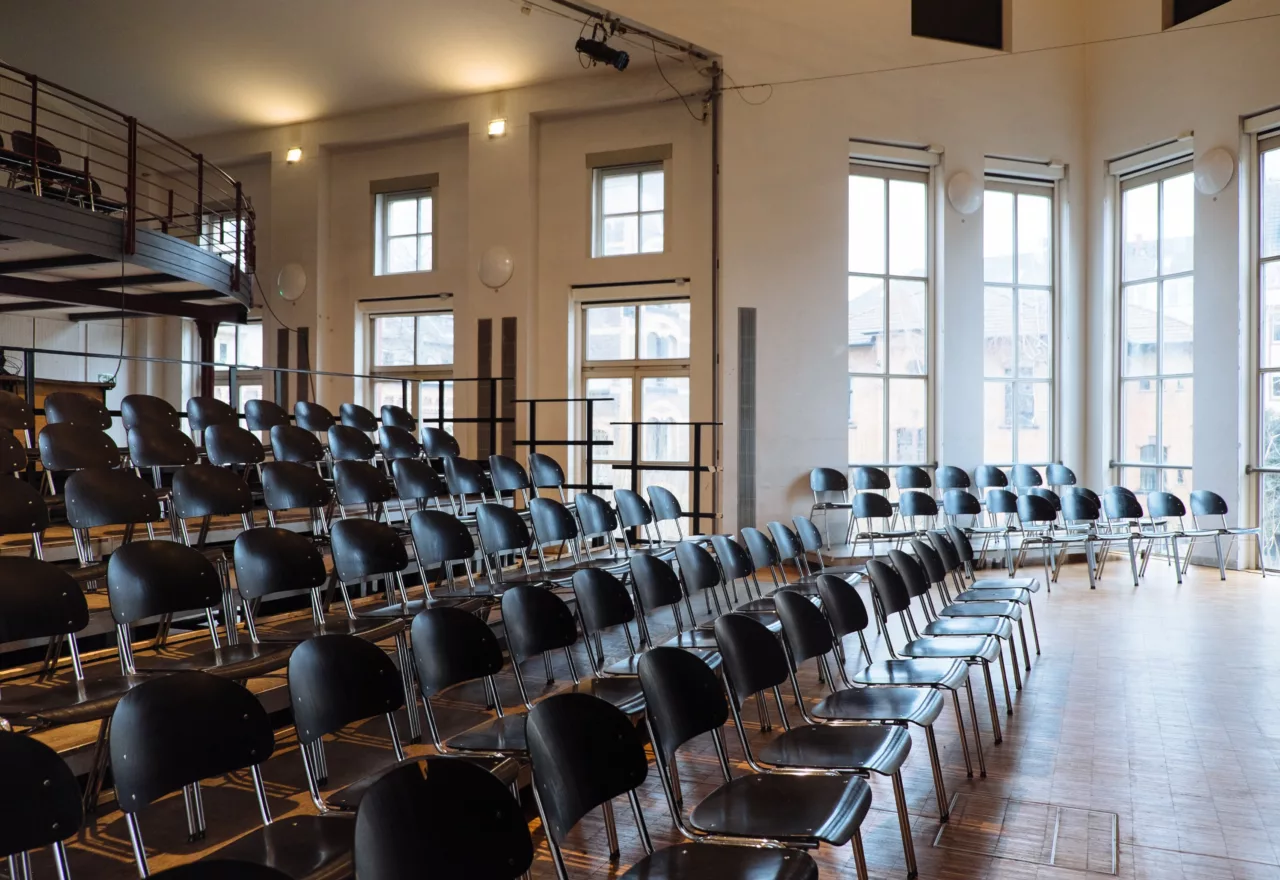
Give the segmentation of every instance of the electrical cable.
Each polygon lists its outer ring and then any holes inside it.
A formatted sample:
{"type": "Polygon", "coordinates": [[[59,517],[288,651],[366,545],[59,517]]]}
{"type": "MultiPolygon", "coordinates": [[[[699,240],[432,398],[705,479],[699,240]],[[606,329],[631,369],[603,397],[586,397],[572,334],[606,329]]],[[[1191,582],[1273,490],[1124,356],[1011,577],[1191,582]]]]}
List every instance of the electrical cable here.
{"type": "Polygon", "coordinates": [[[664,72],[658,59],[658,54],[656,48],[656,41],[651,40],[655,64],[660,75],[668,87],[680,98],[681,102],[691,117],[697,121],[701,122],[705,122],[707,118],[707,114],[705,108],[701,117],[694,113],[683,94],[673,85],[664,72]]]}

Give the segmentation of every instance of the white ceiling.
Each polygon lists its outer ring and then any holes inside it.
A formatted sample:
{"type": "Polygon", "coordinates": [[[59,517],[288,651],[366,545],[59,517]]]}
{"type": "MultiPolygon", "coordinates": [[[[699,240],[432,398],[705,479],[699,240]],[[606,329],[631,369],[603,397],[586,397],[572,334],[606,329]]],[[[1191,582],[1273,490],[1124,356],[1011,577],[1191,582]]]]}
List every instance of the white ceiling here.
{"type": "MultiPolygon", "coordinates": [[[[518,0],[223,0],[213,3],[167,0],[97,1],[45,0],[39,3],[6,3],[0,59],[106,103],[174,137],[302,121],[365,108],[514,87],[574,76],[619,76],[603,66],[583,71],[572,48],[582,24],[535,9],[525,16],[518,0]]],[[[636,63],[645,63],[636,47],[631,46],[636,63]]]]}

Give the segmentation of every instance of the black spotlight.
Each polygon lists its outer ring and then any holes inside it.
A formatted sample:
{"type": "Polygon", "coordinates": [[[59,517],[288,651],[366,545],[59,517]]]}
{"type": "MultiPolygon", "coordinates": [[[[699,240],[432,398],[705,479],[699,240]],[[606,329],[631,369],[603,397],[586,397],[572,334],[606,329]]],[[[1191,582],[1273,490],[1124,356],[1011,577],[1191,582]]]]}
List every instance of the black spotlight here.
{"type": "Polygon", "coordinates": [[[625,51],[615,49],[609,46],[604,41],[582,37],[576,41],[576,48],[577,52],[588,57],[593,61],[611,66],[620,71],[625,70],[629,63],[629,54],[625,51]]]}

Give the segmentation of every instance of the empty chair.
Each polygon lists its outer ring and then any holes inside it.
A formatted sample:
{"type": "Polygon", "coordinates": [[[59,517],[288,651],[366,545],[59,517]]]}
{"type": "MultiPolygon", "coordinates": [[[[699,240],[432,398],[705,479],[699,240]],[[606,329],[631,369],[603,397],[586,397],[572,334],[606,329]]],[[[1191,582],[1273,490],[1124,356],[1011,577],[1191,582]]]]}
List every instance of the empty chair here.
{"type": "MultiPolygon", "coordinates": [[[[1167,521],[1157,521],[1153,518],[1144,523],[1145,514],[1141,504],[1131,490],[1113,485],[1102,495],[1102,508],[1112,533],[1131,534],[1139,544],[1145,540],[1144,565],[1145,570],[1145,558],[1152,552],[1157,541],[1164,541],[1172,558],[1178,583],[1182,581],[1182,568],[1178,553],[1178,533],[1167,530],[1167,521]]],[[[1140,572],[1135,572],[1135,585],[1140,572]]]]}
{"type": "Polygon", "coordinates": [[[532,486],[529,476],[524,467],[515,459],[505,455],[491,454],[488,459],[491,484],[499,500],[506,494],[510,495],[514,504],[518,493],[522,505],[529,506],[530,494],[532,486]]]}
{"type": "Polygon", "coordinates": [[[368,433],[347,424],[340,424],[329,427],[327,434],[329,448],[332,458],[336,461],[360,461],[371,462],[379,451],[368,433]]]}
{"type": "Polygon", "coordinates": [[[618,519],[612,507],[600,496],[587,492],[581,492],[575,498],[573,512],[577,518],[581,533],[581,541],[584,546],[584,553],[590,553],[593,542],[599,545],[602,552],[595,558],[602,558],[605,554],[612,559],[617,559],[616,533],[618,529],[618,519]]]}
{"type": "Polygon", "coordinates": [[[110,429],[112,422],[110,413],[102,401],[77,392],[61,391],[47,394],[43,400],[46,424],[66,424],[103,431],[110,429]]]}
{"type": "Polygon", "coordinates": [[[668,561],[654,555],[643,554],[630,557],[630,571],[638,612],[637,620],[642,634],[642,643],[650,647],[653,642],[647,626],[646,614],[667,607],[671,607],[677,634],[665,644],[690,649],[715,648],[714,636],[708,628],[698,628],[689,597],[682,586],[681,579],[668,561]],[[690,620],[687,631],[680,610],[682,602],[690,620]]]}
{"type": "MultiPolygon", "coordinates": [[[[187,520],[198,518],[204,520],[213,516],[239,516],[243,529],[251,529],[253,525],[253,498],[251,490],[244,480],[228,469],[208,464],[196,464],[179,469],[173,476],[171,509],[185,544],[192,544],[187,520]]],[[[207,524],[202,522],[199,545],[207,534],[207,524]]]]}
{"type": "Polygon", "coordinates": [[[0,429],[0,474],[12,475],[25,470],[28,464],[27,450],[9,430],[0,429]]]}
{"type": "Polygon", "coordinates": [[[420,459],[422,455],[422,447],[410,431],[393,425],[383,425],[378,432],[378,446],[385,461],[394,461],[400,459],[420,459]]]}
{"type": "Polygon", "coordinates": [[[898,544],[916,534],[915,529],[893,529],[893,523],[897,513],[888,498],[875,492],[860,492],[853,497],[850,521],[846,541],[851,547],[851,551],[855,551],[858,544],[865,541],[868,545],[873,559],[877,553],[877,542],[898,544]],[[883,525],[876,529],[877,521],[883,525]]]}
{"type": "Polygon", "coordinates": [[[169,402],[159,397],[143,394],[130,394],[122,398],[120,405],[122,423],[126,430],[131,430],[145,424],[153,424],[179,430],[181,423],[181,416],[169,402]]]}
{"type": "Polygon", "coordinates": [[[673,551],[665,548],[659,549],[661,542],[660,535],[656,541],[651,527],[654,522],[653,512],[648,503],[639,493],[626,488],[616,488],[614,492],[614,500],[622,531],[623,542],[628,555],[639,552],[658,552],[669,557],[673,551]],[[634,543],[630,533],[635,535],[634,543]],[[640,544],[639,548],[632,544],[640,544]]]}
{"type": "Polygon", "coordinates": [[[1044,485],[1044,481],[1040,473],[1034,466],[1022,464],[1012,466],[1009,475],[1009,485],[1020,492],[1044,485]]]}
{"type": "Polygon", "coordinates": [[[461,451],[457,441],[452,434],[439,427],[426,426],[421,429],[420,436],[422,445],[427,456],[431,458],[443,458],[461,456],[461,451]]]}
{"type": "MultiPolygon", "coordinates": [[[[928,536],[933,553],[921,557],[930,580],[939,584],[945,599],[953,601],[957,607],[970,603],[999,602],[1015,602],[1027,609],[1031,620],[1037,655],[1040,650],[1034,603],[1030,595],[1040,589],[1035,579],[1010,580],[1001,588],[998,580],[989,581],[985,588],[966,588],[964,577],[966,563],[961,555],[961,551],[947,531],[932,531],[928,536]],[[951,575],[960,592],[952,598],[945,585],[946,574],[951,575]],[[944,570],[939,575],[936,566],[940,560],[944,570]]],[[[1027,667],[1030,668],[1030,654],[1027,648],[1023,623],[1019,615],[1004,614],[1002,609],[1000,615],[1005,616],[1018,623],[1027,667]]],[[[959,533],[966,547],[965,553],[971,558],[972,552],[964,535],[959,533]]],[[[950,616],[963,616],[967,611],[957,615],[953,612],[950,616]]],[[[948,616],[941,610],[940,615],[948,616]]]]}
{"type": "Polygon", "coordinates": [[[378,419],[371,410],[358,404],[346,402],[339,406],[339,421],[342,426],[350,427],[366,433],[372,433],[378,430],[378,419]]]}
{"type": "Polygon", "coordinates": [[[381,407],[381,421],[384,426],[389,426],[408,431],[412,433],[418,430],[418,421],[415,415],[404,407],[387,404],[381,407]]]}
{"type": "Polygon", "coordinates": [[[933,527],[939,514],[939,507],[932,495],[920,490],[908,490],[901,493],[898,504],[899,508],[899,515],[905,527],[918,532],[926,530],[933,527]]]}
{"type": "Polygon", "coordinates": [[[239,417],[235,410],[229,404],[214,397],[198,396],[187,399],[186,410],[188,424],[197,441],[204,437],[205,431],[213,425],[238,425],[239,417]]]}
{"type": "Polygon", "coordinates": [[[1077,482],[1077,477],[1071,469],[1060,463],[1051,463],[1046,467],[1045,482],[1049,487],[1061,492],[1064,488],[1075,486],[1077,482]]]}
{"type": "Polygon", "coordinates": [[[562,503],[568,503],[564,490],[566,480],[564,472],[559,463],[549,455],[534,452],[529,455],[529,471],[531,482],[536,495],[540,489],[557,489],[557,496],[562,503]]]}
{"type": "Polygon", "coordinates": [[[974,485],[981,492],[993,488],[1006,488],[1009,484],[1008,477],[1001,468],[991,465],[983,465],[975,468],[974,479],[974,485]]]}
{"type": "MultiPolygon", "coordinates": [[[[31,535],[31,553],[37,558],[44,559],[43,534],[50,524],[49,510],[39,490],[24,479],[0,475],[0,535],[31,535]]],[[[12,435],[0,432],[0,458],[6,458],[3,467],[16,466],[20,459],[25,464],[25,451],[13,441],[16,451],[5,444],[6,439],[12,440],[12,435]]]]}
{"type": "Polygon", "coordinates": [[[440,508],[440,498],[448,498],[448,489],[444,481],[428,462],[410,458],[394,458],[391,462],[391,470],[403,517],[408,515],[407,503],[413,503],[415,509],[422,509],[429,500],[436,508],[440,508]]]}
{"type": "Polygon", "coordinates": [[[123,811],[138,869],[144,878],[148,873],[146,850],[142,833],[141,811],[164,796],[185,788],[184,798],[192,805],[193,831],[201,836],[205,829],[200,780],[249,769],[263,825],[208,855],[210,859],[237,859],[275,868],[294,880],[350,876],[354,821],[346,816],[298,814],[274,823],[260,767],[275,750],[272,723],[258,698],[239,684],[199,672],[183,672],[148,680],[123,698],[113,713],[110,743],[111,763],[118,803],[123,811]]]}
{"type": "Polygon", "coordinates": [[[334,490],[338,503],[338,514],[344,519],[350,506],[363,506],[370,519],[383,519],[386,505],[396,498],[394,486],[385,471],[365,461],[355,460],[338,460],[334,466],[334,490]]]}
{"type": "Polygon", "coordinates": [[[316,402],[304,400],[298,400],[294,406],[294,418],[296,426],[306,431],[320,433],[324,433],[338,422],[328,409],[316,402]]]}
{"type": "Polygon", "coordinates": [[[7,431],[24,431],[26,435],[26,441],[29,446],[33,440],[34,419],[30,407],[22,397],[7,391],[0,391],[0,429],[7,431]]]}
{"type": "Polygon", "coordinates": [[[99,469],[117,468],[121,460],[120,451],[111,438],[101,430],[84,428],[68,423],[45,424],[38,437],[38,445],[41,463],[48,474],[94,468],[99,469]]]}
{"type": "Polygon", "coordinates": [[[713,535],[712,540],[716,561],[720,568],[724,586],[736,606],[735,610],[746,611],[762,611],[773,612],[773,605],[771,597],[764,597],[756,575],[756,564],[750,553],[730,535],[713,535]],[[738,605],[738,585],[741,581],[746,602],[738,605]]]}
{"type": "Polygon", "coordinates": [[[235,466],[246,467],[252,465],[260,473],[258,466],[265,460],[265,450],[260,440],[251,431],[233,424],[220,424],[208,427],[204,433],[204,446],[210,463],[224,467],[235,466]]]}
{"type": "Polygon", "coordinates": [[[928,494],[932,494],[933,483],[928,472],[925,468],[915,465],[904,465],[897,468],[894,475],[896,485],[900,493],[906,490],[919,490],[924,491],[928,494]]]}
{"type": "MultiPolygon", "coordinates": [[[[466,595],[476,596],[477,584],[472,567],[472,560],[476,553],[476,547],[469,529],[452,514],[439,510],[421,510],[414,513],[410,519],[411,544],[428,597],[435,596],[429,584],[430,572],[439,571],[439,582],[448,584],[444,595],[459,595],[455,579],[457,566],[461,565],[466,579],[466,595]]],[[[493,585],[487,582],[481,586],[489,592],[493,585]]]]}
{"type": "Polygon", "coordinates": [[[137,468],[147,468],[158,472],[160,468],[178,467],[197,463],[198,454],[195,444],[187,434],[175,427],[159,422],[144,422],[128,430],[127,435],[130,462],[137,468]]]}
{"type": "Polygon", "coordinates": [[[704,542],[708,540],[707,536],[696,534],[684,535],[680,523],[685,514],[677,497],[667,488],[652,484],[648,489],[650,503],[660,535],[662,522],[674,522],[677,541],[697,541],[704,542]]]}
{"type": "MultiPolygon", "coordinates": [[[[703,592],[710,605],[714,606],[714,617],[718,617],[725,613],[725,605],[729,605],[728,610],[732,610],[726,580],[732,575],[721,570],[721,564],[700,544],[684,540],[676,548],[680,579],[683,584],[686,595],[691,596],[696,592],[703,592]],[[723,593],[724,602],[720,601],[723,593]]],[[[776,616],[771,610],[753,609],[744,613],[776,631],[781,628],[776,616]]],[[[701,625],[706,629],[712,629],[711,623],[701,625]]]]}
{"type": "Polygon", "coordinates": [[[967,490],[971,488],[971,481],[967,472],[959,467],[945,465],[939,467],[936,473],[936,481],[939,490],[944,493],[950,490],[957,489],[967,490]]]}
{"type": "MultiPolygon", "coordinates": [[[[1185,561],[1179,573],[1179,580],[1189,564],[1191,543],[1202,538],[1212,538],[1215,542],[1220,579],[1225,580],[1225,562],[1221,548],[1221,533],[1216,529],[1188,529],[1185,522],[1187,511],[1185,505],[1176,495],[1166,492],[1150,492],[1147,496],[1147,510],[1153,531],[1157,521],[1163,522],[1171,536],[1168,540],[1175,543],[1179,538],[1188,542],[1184,555],[1185,561]]],[[[1145,575],[1147,565],[1152,554],[1148,552],[1144,557],[1140,574],[1145,575]]]]}
{"type": "MultiPolygon", "coordinates": [[[[1237,538],[1244,536],[1253,536],[1258,543],[1258,564],[1262,577],[1266,578],[1266,562],[1263,556],[1263,545],[1260,526],[1231,526],[1227,524],[1228,506],[1223,496],[1208,490],[1193,490],[1190,496],[1190,505],[1194,531],[1216,529],[1218,535],[1214,539],[1221,577],[1225,580],[1225,559],[1229,554],[1237,538]],[[1230,537],[1229,545],[1224,554],[1221,544],[1221,536],[1230,537]]],[[[1188,544],[1185,556],[1184,569],[1189,564],[1192,548],[1199,537],[1193,535],[1188,544]]]]}
{"type": "Polygon", "coordinates": [[[1055,530],[1059,512],[1049,498],[1028,493],[1018,496],[1016,503],[1021,541],[1015,570],[1024,562],[1027,551],[1033,546],[1040,547],[1044,569],[1046,588],[1050,590],[1049,584],[1056,580],[1058,572],[1054,564],[1054,546],[1066,543],[1080,544],[1079,537],[1071,533],[1057,534],[1055,530]]]}
{"type": "Polygon", "coordinates": [[[1099,530],[1097,526],[1100,514],[1098,502],[1082,492],[1076,490],[1062,497],[1062,518],[1067,528],[1081,536],[1085,549],[1090,588],[1096,590],[1096,577],[1100,575],[1108,554],[1110,544],[1122,541],[1127,544],[1134,585],[1138,585],[1138,571],[1135,556],[1135,535],[1130,532],[1117,533],[1099,530]],[[1096,552],[1099,545],[1104,550],[1100,558],[1096,552]]]}
{"type": "MultiPolygon", "coordinates": [[[[984,540],[983,554],[985,557],[986,541],[998,535],[1003,535],[1005,545],[1006,563],[1011,577],[1017,572],[1017,558],[1013,552],[1013,535],[1021,533],[1018,502],[1020,498],[1006,488],[987,488],[985,496],[985,503],[989,525],[983,528],[984,540]]],[[[1034,526],[1034,520],[1028,520],[1028,525],[1034,526]]]]}
{"type": "Polygon", "coordinates": [[[611,851],[618,852],[611,800],[627,793],[646,856],[621,877],[691,880],[747,878],[770,878],[774,880],[815,880],[819,872],[810,856],[792,849],[706,844],[687,844],[654,851],[636,791],[647,776],[648,764],[643,743],[631,720],[622,711],[588,694],[552,695],[529,712],[528,743],[533,769],[533,786],[548,845],[560,880],[569,878],[561,848],[571,831],[587,813],[598,806],[604,809],[611,851]]]}
{"type": "Polygon", "coordinates": [[[787,574],[779,548],[766,532],[750,527],[743,527],[740,533],[754,569],[753,576],[761,569],[767,570],[773,582],[775,589],[788,585],[808,595],[817,595],[813,576],[803,570],[794,578],[790,578],[787,574]]]}
{"type": "Polygon", "coordinates": [[[126,525],[126,540],[132,537],[133,527],[140,524],[146,526],[149,537],[154,538],[153,527],[161,518],[160,504],[156,492],[132,471],[90,468],[74,472],[68,477],[65,488],[66,515],[68,524],[72,529],[80,564],[87,565],[95,560],[95,548],[89,538],[89,530],[98,527],[116,525],[126,525]]]}
{"type": "MultiPolygon", "coordinates": [[[[468,501],[475,505],[477,497],[482,505],[492,492],[492,485],[480,462],[462,458],[455,455],[443,456],[445,479],[451,500],[456,512],[463,516],[468,515],[468,501]]],[[[431,455],[429,447],[426,454],[431,455]]]]}
{"type": "Polygon", "coordinates": [[[268,432],[277,425],[286,425],[290,423],[289,413],[282,407],[273,401],[261,399],[255,399],[244,402],[244,411],[246,426],[249,430],[268,432]]]}
{"type": "MultiPolygon", "coordinates": [[[[605,556],[592,556],[581,552],[579,548],[580,536],[577,520],[569,509],[554,499],[546,497],[537,497],[529,500],[529,518],[533,534],[533,546],[537,554],[541,570],[558,574],[583,568],[625,568],[627,559],[618,557],[611,552],[605,556]],[[566,546],[569,551],[568,557],[562,556],[548,562],[545,548],[566,546]]],[[[613,542],[609,541],[609,550],[612,551],[613,542]]]]}
{"type": "Polygon", "coordinates": [[[860,492],[868,491],[886,493],[891,489],[891,481],[888,473],[879,467],[869,466],[859,466],[854,469],[854,478],[853,483],[855,491],[860,492]]]}
{"type": "Polygon", "coordinates": [[[487,503],[478,505],[475,512],[477,530],[484,565],[488,580],[495,590],[501,587],[524,583],[538,583],[554,579],[569,580],[571,573],[552,574],[534,569],[528,556],[533,547],[533,541],[530,531],[518,513],[504,505],[487,503]],[[513,571],[504,569],[502,559],[519,557],[519,568],[513,571]]]}
{"type": "Polygon", "coordinates": [[[84,821],[80,787],[75,775],[51,747],[29,736],[0,730],[0,771],[5,778],[6,795],[13,806],[5,811],[5,820],[0,827],[0,855],[8,857],[10,878],[31,877],[30,851],[52,847],[59,880],[71,880],[65,841],[78,833],[84,821]]]}
{"type": "Polygon", "coordinates": [[[818,573],[827,573],[842,577],[852,583],[862,578],[865,573],[865,566],[860,563],[841,563],[829,562],[825,557],[823,552],[826,548],[822,534],[809,518],[797,514],[792,520],[795,529],[794,533],[782,523],[769,523],[769,529],[784,558],[796,559],[798,566],[803,565],[805,571],[811,571],[809,553],[818,561],[818,573]],[[797,538],[800,544],[800,550],[796,550],[794,542],[797,538]]]}
{"type": "Polygon", "coordinates": [[[315,434],[295,425],[277,425],[270,430],[270,441],[274,459],[278,462],[319,463],[325,459],[325,448],[315,434]]]}
{"type": "Polygon", "coordinates": [[[818,467],[810,470],[810,486],[813,496],[813,501],[809,515],[810,519],[818,512],[822,512],[828,545],[830,543],[830,515],[832,511],[852,510],[848,495],[849,485],[846,473],[832,468],[818,467]]]}
{"type": "Polygon", "coordinates": [[[276,513],[293,509],[305,509],[310,513],[310,532],[318,538],[325,536],[328,530],[326,509],[333,499],[332,490],[314,467],[289,461],[273,461],[262,465],[263,497],[270,525],[277,526],[276,513]]]}
{"type": "Polygon", "coordinates": [[[965,530],[949,524],[946,528],[947,535],[958,556],[962,567],[972,581],[969,585],[970,590],[990,589],[1001,590],[1017,588],[1033,592],[1039,591],[1040,587],[1038,580],[1032,577],[1011,578],[1005,577],[975,579],[974,568],[975,555],[965,530]]]}

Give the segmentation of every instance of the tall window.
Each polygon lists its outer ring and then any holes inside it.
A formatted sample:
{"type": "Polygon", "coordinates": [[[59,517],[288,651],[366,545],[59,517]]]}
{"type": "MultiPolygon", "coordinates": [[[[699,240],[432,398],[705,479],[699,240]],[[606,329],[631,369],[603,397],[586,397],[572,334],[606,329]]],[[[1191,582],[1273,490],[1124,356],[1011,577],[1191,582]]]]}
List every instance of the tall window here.
{"type": "MultiPolygon", "coordinates": [[[[237,263],[237,246],[239,250],[238,267],[245,272],[247,264],[246,260],[248,245],[247,238],[243,237],[238,240],[237,236],[241,234],[241,223],[236,220],[234,209],[227,213],[206,213],[203,225],[203,233],[200,241],[201,247],[230,263],[237,263]]],[[[247,223],[243,235],[247,236],[247,223]]]]}
{"type": "Polygon", "coordinates": [[[852,464],[926,463],[929,449],[929,357],[930,252],[928,178],[925,172],[891,170],[853,165],[849,179],[849,267],[848,286],[849,460],[852,464]]]}
{"type": "MultiPolygon", "coordinates": [[[[1259,163],[1258,239],[1259,343],[1259,446],[1257,462],[1261,468],[1280,468],[1280,134],[1273,134],[1258,143],[1259,163]]],[[[1280,548],[1275,537],[1280,529],[1280,473],[1264,473],[1260,477],[1262,533],[1265,565],[1272,568],[1280,566],[1280,548]]]]}
{"type": "Polygon", "coordinates": [[[1120,403],[1121,481],[1136,492],[1166,490],[1185,496],[1192,489],[1193,425],[1194,181],[1189,167],[1184,164],[1123,181],[1121,198],[1120,403]]]}
{"type": "Polygon", "coordinates": [[[1052,458],[1053,371],[1054,247],[1053,192],[1051,186],[987,181],[984,202],[984,461],[994,464],[1047,464],[1052,458]]]}
{"type": "Polygon", "coordinates": [[[214,396],[241,411],[246,401],[263,398],[263,374],[260,369],[263,359],[263,329],[260,321],[246,324],[223,323],[219,325],[214,341],[214,362],[218,365],[234,365],[241,369],[237,369],[238,400],[231,400],[230,371],[227,367],[215,367],[214,396]]]}
{"type": "Polygon", "coordinates": [[[602,257],[662,252],[664,248],[665,218],[665,175],[663,165],[659,163],[597,169],[594,174],[594,189],[593,256],[602,257]]]}
{"type": "Polygon", "coordinates": [[[453,431],[453,382],[444,380],[451,378],[454,355],[454,317],[450,311],[412,314],[378,315],[371,318],[371,372],[378,377],[373,383],[373,408],[377,413],[384,404],[404,406],[433,425],[443,416],[445,430],[453,431]]]}
{"type": "MultiPolygon", "coordinates": [[[[676,424],[690,421],[690,302],[686,300],[658,300],[631,303],[587,304],[582,310],[584,396],[602,400],[594,405],[591,439],[612,441],[612,445],[594,448],[595,468],[590,480],[595,484],[630,487],[630,472],[613,470],[612,463],[629,463],[632,456],[632,428],[617,422],[645,422],[639,433],[641,464],[689,463],[691,454],[689,426],[676,424]]],[[[688,473],[650,470],[640,472],[641,493],[652,484],[669,488],[688,511],[691,486],[688,473]]]]}
{"type": "Polygon", "coordinates": [[[430,190],[381,194],[377,196],[376,213],[376,237],[375,274],[380,275],[431,271],[433,267],[434,198],[430,190]]]}

